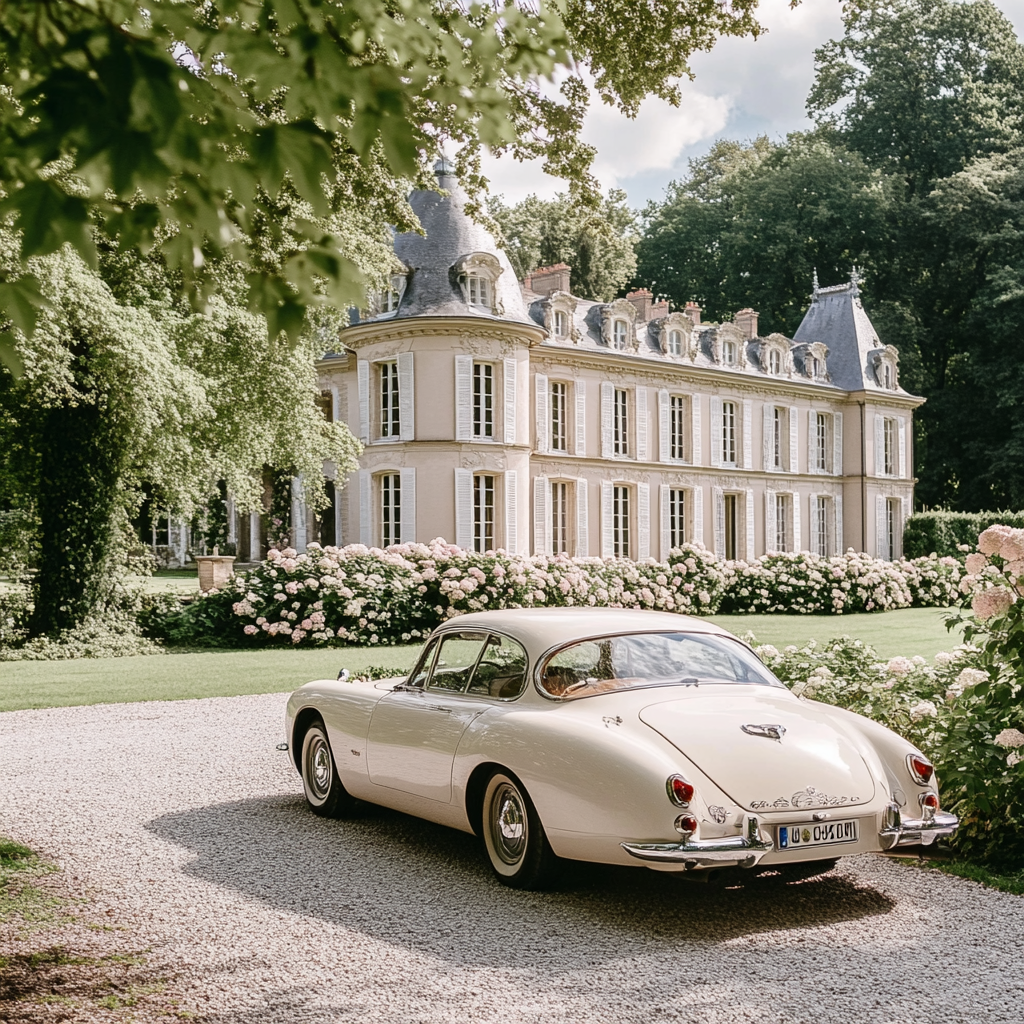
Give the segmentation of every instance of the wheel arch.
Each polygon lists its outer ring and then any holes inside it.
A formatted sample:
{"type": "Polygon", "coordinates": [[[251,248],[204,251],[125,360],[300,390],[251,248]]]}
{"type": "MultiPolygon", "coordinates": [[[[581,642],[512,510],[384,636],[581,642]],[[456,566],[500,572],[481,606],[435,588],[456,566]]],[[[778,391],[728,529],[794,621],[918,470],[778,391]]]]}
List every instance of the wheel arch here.
{"type": "Polygon", "coordinates": [[[314,707],[308,706],[303,708],[296,714],[292,729],[290,748],[292,760],[297,770],[301,772],[302,743],[305,735],[309,728],[318,722],[326,728],[322,714],[314,707]]]}
{"type": "Polygon", "coordinates": [[[483,800],[488,781],[497,771],[506,774],[520,786],[525,794],[529,797],[529,792],[516,773],[504,765],[494,761],[486,761],[475,766],[470,775],[465,788],[465,811],[474,834],[479,838],[483,838],[483,800]]]}

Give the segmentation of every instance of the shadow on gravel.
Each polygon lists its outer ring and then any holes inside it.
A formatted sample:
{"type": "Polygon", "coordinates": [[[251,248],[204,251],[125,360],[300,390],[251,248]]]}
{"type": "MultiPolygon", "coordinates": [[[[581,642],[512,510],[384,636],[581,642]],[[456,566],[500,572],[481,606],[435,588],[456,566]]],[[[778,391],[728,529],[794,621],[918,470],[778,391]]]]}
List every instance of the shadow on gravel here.
{"type": "Polygon", "coordinates": [[[301,797],[286,796],[233,802],[162,816],[146,826],[158,837],[195,853],[185,872],[281,910],[307,915],[398,945],[411,947],[463,966],[508,966],[510,960],[554,974],[648,951],[716,944],[758,932],[788,930],[801,942],[800,931],[887,913],[895,902],[838,871],[816,880],[787,885],[757,882],[733,889],[692,883],[640,868],[621,868],[570,862],[558,888],[545,894],[509,891],[493,879],[477,838],[381,808],[367,807],[357,818],[331,822],[311,815],[301,797]]]}

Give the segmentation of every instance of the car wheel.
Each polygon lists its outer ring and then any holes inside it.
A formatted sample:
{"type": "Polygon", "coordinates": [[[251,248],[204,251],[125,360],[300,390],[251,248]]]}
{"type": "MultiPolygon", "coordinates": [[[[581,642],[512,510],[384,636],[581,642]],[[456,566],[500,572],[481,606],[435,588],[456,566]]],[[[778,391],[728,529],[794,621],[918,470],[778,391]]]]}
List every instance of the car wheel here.
{"type": "Polygon", "coordinates": [[[338,776],[325,727],[322,722],[315,722],[307,730],[303,738],[301,757],[301,773],[307,802],[312,812],[325,817],[339,817],[350,811],[355,801],[345,789],[338,776]]]}
{"type": "Polygon", "coordinates": [[[557,874],[558,860],[551,849],[536,811],[524,788],[512,776],[497,771],[488,781],[483,798],[482,828],[485,847],[492,867],[499,881],[510,887],[529,890],[544,888],[557,874]]]}

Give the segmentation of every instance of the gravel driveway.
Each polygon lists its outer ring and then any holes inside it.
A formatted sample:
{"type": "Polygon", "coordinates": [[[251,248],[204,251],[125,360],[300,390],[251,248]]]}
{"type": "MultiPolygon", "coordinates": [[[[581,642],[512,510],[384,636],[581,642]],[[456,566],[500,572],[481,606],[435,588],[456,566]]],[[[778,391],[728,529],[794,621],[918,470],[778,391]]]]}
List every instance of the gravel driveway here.
{"type": "Polygon", "coordinates": [[[281,738],[284,695],[14,712],[0,715],[0,830],[51,856],[164,963],[175,965],[182,1002],[217,1024],[314,1021],[415,1022],[637,1022],[865,1022],[923,1024],[954,1021],[1019,1023],[1024,1017],[1024,899],[881,858],[856,858],[826,878],[789,886],[718,890],[638,869],[575,866],[557,893],[514,893],[494,883],[474,838],[372,807],[352,822],[321,821],[306,810],[298,776],[274,746],[281,738]]]}

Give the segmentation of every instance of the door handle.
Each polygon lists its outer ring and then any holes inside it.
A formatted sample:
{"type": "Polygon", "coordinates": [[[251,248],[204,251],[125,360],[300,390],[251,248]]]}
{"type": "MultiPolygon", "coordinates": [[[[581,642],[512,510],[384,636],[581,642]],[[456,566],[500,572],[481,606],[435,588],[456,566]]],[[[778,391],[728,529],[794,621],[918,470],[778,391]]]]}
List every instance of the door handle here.
{"type": "Polygon", "coordinates": [[[452,714],[451,709],[443,706],[435,705],[431,704],[427,704],[424,706],[428,709],[440,712],[447,714],[452,714]]]}

